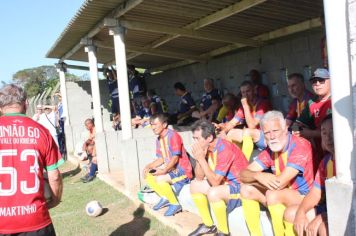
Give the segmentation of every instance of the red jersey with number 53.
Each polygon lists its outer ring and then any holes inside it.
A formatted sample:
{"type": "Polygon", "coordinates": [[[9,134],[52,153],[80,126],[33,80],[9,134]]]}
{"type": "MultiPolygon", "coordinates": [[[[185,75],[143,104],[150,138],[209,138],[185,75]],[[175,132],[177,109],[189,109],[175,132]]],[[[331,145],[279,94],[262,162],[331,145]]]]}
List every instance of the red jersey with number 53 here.
{"type": "Polygon", "coordinates": [[[44,196],[44,189],[43,170],[51,171],[55,169],[64,162],[59,153],[58,148],[51,136],[48,130],[36,122],[22,114],[6,114],[0,118],[0,234],[11,234],[21,232],[25,232],[38,230],[50,224],[51,221],[44,196]]]}

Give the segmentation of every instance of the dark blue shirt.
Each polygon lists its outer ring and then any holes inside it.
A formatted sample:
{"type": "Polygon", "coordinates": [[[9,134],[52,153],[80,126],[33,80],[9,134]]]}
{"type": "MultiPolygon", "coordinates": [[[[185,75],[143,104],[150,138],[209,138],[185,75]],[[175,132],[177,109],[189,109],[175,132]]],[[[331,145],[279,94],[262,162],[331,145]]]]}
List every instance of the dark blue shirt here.
{"type": "Polygon", "coordinates": [[[212,104],[212,100],[221,100],[221,97],[219,91],[216,89],[214,89],[209,92],[204,93],[202,97],[202,99],[200,105],[203,109],[204,111],[208,109],[212,104]]]}
{"type": "Polygon", "coordinates": [[[119,97],[118,86],[117,80],[114,80],[110,78],[107,78],[107,83],[111,98],[117,98],[119,97]]]}
{"type": "Polygon", "coordinates": [[[195,103],[190,93],[186,92],[181,98],[179,108],[179,113],[182,114],[190,110],[190,109],[195,107],[195,103]]]}
{"type": "Polygon", "coordinates": [[[165,101],[157,95],[154,95],[151,99],[151,106],[154,105],[156,106],[157,113],[164,113],[168,111],[168,107],[165,101]]]}

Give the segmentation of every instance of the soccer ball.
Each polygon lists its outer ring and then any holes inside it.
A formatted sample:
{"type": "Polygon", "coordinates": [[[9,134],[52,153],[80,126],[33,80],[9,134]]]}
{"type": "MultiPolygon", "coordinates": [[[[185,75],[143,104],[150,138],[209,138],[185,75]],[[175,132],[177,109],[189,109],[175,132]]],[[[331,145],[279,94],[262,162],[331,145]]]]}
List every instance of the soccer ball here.
{"type": "Polygon", "coordinates": [[[94,201],[90,201],[86,206],[86,209],[85,209],[88,216],[95,217],[99,216],[102,212],[103,209],[101,205],[98,201],[92,200],[94,201]]]}

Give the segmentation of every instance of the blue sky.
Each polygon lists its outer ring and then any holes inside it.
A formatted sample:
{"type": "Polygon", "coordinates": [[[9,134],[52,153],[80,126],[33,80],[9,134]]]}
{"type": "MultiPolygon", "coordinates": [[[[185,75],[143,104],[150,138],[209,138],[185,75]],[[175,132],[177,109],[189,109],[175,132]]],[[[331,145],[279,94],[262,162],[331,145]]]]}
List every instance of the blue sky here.
{"type": "MultiPolygon", "coordinates": [[[[45,58],[46,54],[85,0],[63,0],[59,1],[49,0],[2,0],[0,4],[0,81],[11,82],[13,74],[20,70],[45,65],[53,65],[58,60],[45,58]]],[[[80,74],[86,72],[78,72],[74,74],[80,74]]]]}

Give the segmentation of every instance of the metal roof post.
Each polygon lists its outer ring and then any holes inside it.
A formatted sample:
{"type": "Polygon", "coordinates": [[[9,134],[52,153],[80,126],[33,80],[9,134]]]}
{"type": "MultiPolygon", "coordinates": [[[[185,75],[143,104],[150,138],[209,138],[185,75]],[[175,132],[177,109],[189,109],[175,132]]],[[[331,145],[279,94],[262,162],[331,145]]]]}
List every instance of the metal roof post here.
{"type": "Polygon", "coordinates": [[[122,139],[125,140],[132,139],[133,135],[132,133],[131,120],[130,100],[129,95],[128,78],[127,73],[126,56],[126,52],[124,39],[126,28],[121,27],[116,24],[116,26],[111,25],[109,33],[114,37],[115,54],[115,58],[117,71],[117,75],[119,94],[119,101],[121,116],[122,135],[122,139]]]}
{"type": "Polygon", "coordinates": [[[98,72],[97,65],[96,46],[93,44],[91,39],[84,39],[80,42],[86,45],[85,50],[88,54],[89,66],[90,74],[91,88],[92,92],[93,106],[94,116],[95,122],[96,132],[103,132],[103,124],[101,110],[101,102],[99,85],[98,72]]]}
{"type": "Polygon", "coordinates": [[[70,118],[68,110],[67,88],[66,86],[65,75],[65,74],[67,70],[67,66],[64,62],[56,64],[57,72],[59,73],[60,83],[60,91],[62,99],[61,101],[63,108],[63,115],[65,118],[65,126],[70,125],[70,118]]]}

